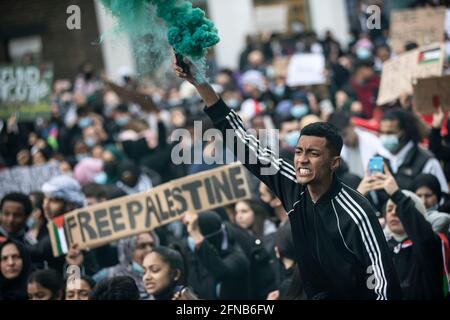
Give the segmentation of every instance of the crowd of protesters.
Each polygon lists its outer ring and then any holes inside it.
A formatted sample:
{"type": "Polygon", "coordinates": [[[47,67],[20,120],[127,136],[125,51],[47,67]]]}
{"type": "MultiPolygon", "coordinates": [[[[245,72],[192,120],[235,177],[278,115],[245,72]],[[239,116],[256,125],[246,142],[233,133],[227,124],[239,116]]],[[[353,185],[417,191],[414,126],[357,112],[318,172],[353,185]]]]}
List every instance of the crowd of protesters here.
{"type": "MultiPolygon", "coordinates": [[[[181,221],[89,250],[80,250],[73,244],[65,256],[54,257],[46,224],[50,220],[73,210],[120,197],[150,190],[159,184],[217,167],[205,160],[211,157],[211,142],[203,142],[203,163],[175,165],[171,158],[172,147],[177,143],[169,138],[176,128],[194,132],[194,121],[202,120],[204,131],[211,127],[203,112],[204,103],[190,85],[172,77],[163,87],[124,71],[121,79],[123,87],[150,95],[158,108],[156,112],[122,100],[103,80],[95,66],[86,61],[73,81],[56,80],[53,89],[50,119],[20,123],[14,116],[2,123],[0,135],[0,170],[20,166],[37,166],[49,163],[57,163],[61,174],[50,179],[40,189],[27,194],[16,192],[4,194],[0,204],[0,300],[86,300],[142,299],[147,300],[193,299],[306,299],[286,211],[281,202],[267,186],[256,181],[252,185],[254,198],[201,214],[187,212],[181,221]],[[68,270],[79,272],[75,278],[68,270]]],[[[239,70],[209,70],[211,80],[225,103],[241,116],[247,129],[279,129],[279,141],[266,141],[269,145],[279,143],[280,155],[292,160],[302,128],[311,123],[323,121],[335,125],[343,139],[342,162],[337,174],[341,180],[367,198],[375,209],[386,238],[404,299],[443,299],[448,296],[450,209],[449,185],[450,177],[450,120],[440,108],[432,115],[420,115],[412,97],[406,95],[388,105],[378,106],[376,102],[383,63],[393,56],[387,31],[367,30],[355,33],[354,40],[344,49],[329,31],[322,40],[312,33],[293,35],[250,36],[239,60],[239,70]],[[326,61],[327,86],[319,87],[288,87],[285,75],[275,66],[277,59],[307,52],[324,54],[326,61]],[[374,156],[384,157],[384,173],[371,174],[368,170],[369,160],[374,156]]],[[[181,142],[191,149],[196,137],[181,142]]],[[[407,43],[404,50],[417,47],[414,43],[407,43]]]]}

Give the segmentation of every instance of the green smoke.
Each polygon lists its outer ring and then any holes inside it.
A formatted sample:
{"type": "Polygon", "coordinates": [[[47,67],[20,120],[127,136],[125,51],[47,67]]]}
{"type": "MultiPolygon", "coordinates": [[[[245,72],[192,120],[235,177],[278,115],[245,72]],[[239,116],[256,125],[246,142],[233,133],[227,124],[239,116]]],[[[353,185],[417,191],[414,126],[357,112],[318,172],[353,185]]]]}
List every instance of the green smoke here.
{"type": "Polygon", "coordinates": [[[205,17],[205,13],[200,8],[193,8],[191,3],[186,1],[168,0],[150,0],[150,3],[156,5],[158,17],[164,20],[168,27],[168,41],[175,51],[183,55],[194,59],[198,59],[205,56],[208,48],[213,46],[219,42],[217,31],[212,22],[205,17]]]}
{"type": "Polygon", "coordinates": [[[200,8],[193,8],[191,2],[184,0],[102,0],[103,5],[108,9],[117,20],[119,31],[125,31],[130,35],[133,41],[138,43],[134,43],[139,57],[150,53],[152,62],[156,65],[167,56],[168,44],[178,53],[188,57],[192,60],[201,64],[207,53],[208,48],[218,43],[220,40],[213,22],[206,18],[205,14],[200,8]],[[143,43],[143,37],[146,37],[146,43],[143,43]]]}

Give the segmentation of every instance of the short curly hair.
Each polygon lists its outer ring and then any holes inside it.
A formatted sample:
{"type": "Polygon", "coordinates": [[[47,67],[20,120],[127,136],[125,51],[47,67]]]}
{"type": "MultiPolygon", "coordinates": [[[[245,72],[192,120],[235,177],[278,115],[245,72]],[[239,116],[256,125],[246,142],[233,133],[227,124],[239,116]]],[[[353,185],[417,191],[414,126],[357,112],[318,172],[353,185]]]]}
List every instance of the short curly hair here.
{"type": "Polygon", "coordinates": [[[343,145],[343,140],[336,127],[330,123],[322,122],[317,122],[308,125],[301,130],[301,136],[309,136],[322,137],[326,139],[327,143],[327,147],[330,152],[333,156],[339,156],[341,152],[343,145]]]}
{"type": "Polygon", "coordinates": [[[31,201],[28,196],[22,193],[14,192],[12,193],[6,194],[2,199],[0,205],[0,212],[3,208],[3,206],[6,201],[11,201],[19,203],[23,206],[25,214],[28,216],[31,214],[33,206],[32,205],[31,201]]]}

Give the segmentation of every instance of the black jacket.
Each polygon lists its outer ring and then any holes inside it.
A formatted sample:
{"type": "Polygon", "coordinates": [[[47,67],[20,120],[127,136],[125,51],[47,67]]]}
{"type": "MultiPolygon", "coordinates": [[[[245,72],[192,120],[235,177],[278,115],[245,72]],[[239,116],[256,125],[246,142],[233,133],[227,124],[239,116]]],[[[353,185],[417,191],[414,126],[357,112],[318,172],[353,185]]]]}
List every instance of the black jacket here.
{"type": "MultiPolygon", "coordinates": [[[[334,177],[330,190],[316,204],[312,202],[306,187],[298,183],[294,167],[286,161],[277,157],[271,150],[262,148],[256,138],[247,134],[240,118],[220,100],[216,105],[205,109],[217,128],[221,130],[225,140],[227,128],[233,130],[237,136],[238,146],[245,146],[245,154],[237,152],[238,159],[255,175],[272,190],[281,201],[290,219],[300,272],[303,280],[306,293],[309,299],[401,299],[401,290],[385,238],[374,212],[367,199],[334,177]],[[275,173],[263,171],[270,166],[275,167],[275,173]]],[[[233,141],[227,141],[228,147],[234,150],[233,141]]]]}
{"type": "Polygon", "coordinates": [[[231,243],[227,249],[219,251],[205,239],[198,248],[193,252],[188,249],[185,253],[189,268],[188,273],[188,284],[201,299],[211,300],[215,299],[236,300],[249,299],[250,295],[249,262],[241,248],[236,244],[231,243]]]}
{"type": "Polygon", "coordinates": [[[433,232],[431,225],[415,207],[413,200],[406,196],[399,190],[391,198],[396,205],[396,213],[401,221],[408,238],[400,243],[393,239],[388,239],[388,244],[393,253],[393,261],[399,277],[404,299],[420,300],[425,299],[444,299],[444,293],[443,283],[444,279],[443,250],[441,240],[437,234],[433,232]]]}
{"type": "Polygon", "coordinates": [[[250,299],[265,300],[268,294],[276,289],[276,266],[275,261],[266,249],[261,241],[255,237],[246,230],[234,224],[225,223],[230,238],[235,239],[236,243],[240,246],[250,263],[250,299]]]}

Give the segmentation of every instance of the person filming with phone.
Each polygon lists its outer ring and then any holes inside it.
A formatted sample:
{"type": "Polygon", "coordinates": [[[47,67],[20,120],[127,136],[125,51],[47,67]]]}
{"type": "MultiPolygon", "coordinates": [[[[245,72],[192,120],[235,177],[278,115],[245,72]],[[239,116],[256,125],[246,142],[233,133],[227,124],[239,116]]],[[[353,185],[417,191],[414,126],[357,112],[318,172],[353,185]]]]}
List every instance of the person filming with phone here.
{"type": "MultiPolygon", "coordinates": [[[[378,154],[383,160],[396,180],[400,188],[408,190],[413,190],[415,177],[422,173],[426,173],[434,175],[439,181],[442,192],[447,193],[449,189],[441,165],[431,152],[419,146],[420,138],[417,122],[410,112],[400,109],[392,109],[384,114],[380,124],[380,137],[383,147],[378,154]]],[[[378,190],[374,188],[374,181],[371,176],[366,174],[358,187],[358,191],[370,199],[375,208],[380,211],[388,199],[386,192],[382,190],[378,190]]]]}
{"type": "Polygon", "coordinates": [[[448,272],[445,268],[448,264],[448,255],[445,235],[433,232],[432,226],[426,219],[427,214],[426,209],[419,197],[411,191],[401,189],[386,164],[382,162],[382,158],[374,158],[369,166],[371,181],[366,183],[376,190],[383,190],[390,196],[385,206],[386,223],[384,230],[393,258],[395,268],[399,277],[404,299],[411,300],[444,299],[448,294],[448,272]],[[381,164],[382,168],[377,167],[381,164]]]}

